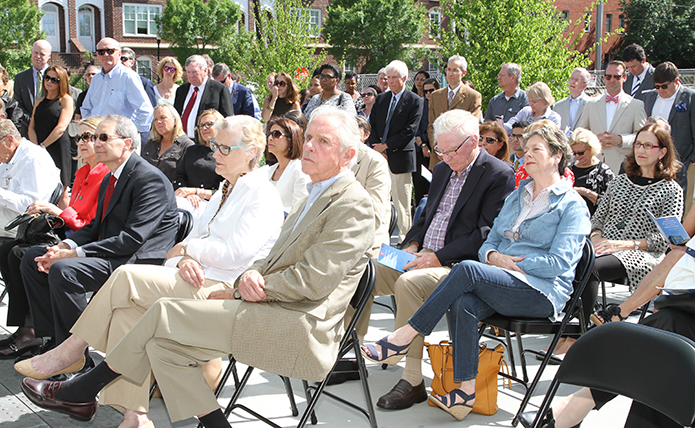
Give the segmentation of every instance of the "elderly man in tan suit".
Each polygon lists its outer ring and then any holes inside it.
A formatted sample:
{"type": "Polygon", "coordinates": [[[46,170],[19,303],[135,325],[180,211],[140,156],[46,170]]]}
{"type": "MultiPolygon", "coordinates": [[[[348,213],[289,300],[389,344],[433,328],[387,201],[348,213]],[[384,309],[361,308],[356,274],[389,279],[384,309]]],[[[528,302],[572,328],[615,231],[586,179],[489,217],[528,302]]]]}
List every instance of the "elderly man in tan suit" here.
{"type": "Polygon", "coordinates": [[[355,117],[335,108],[325,107],[316,110],[308,126],[301,169],[312,179],[309,195],[297,203],[284,224],[278,240],[266,258],[257,262],[238,279],[234,288],[211,293],[209,300],[159,299],[143,316],[133,328],[106,357],[106,361],[87,373],[62,383],[24,379],[22,389],[35,404],[83,419],[91,419],[96,411],[96,395],[101,388],[121,375],[133,382],[143,382],[150,370],[154,372],[173,422],[197,415],[206,428],[229,426],[202,374],[202,364],[215,358],[232,353],[239,362],[285,376],[315,381],[323,379],[335,362],[343,329],[342,320],[366,264],[365,252],[373,243],[375,220],[371,199],[350,170],[359,143],[359,132],[355,117]]]}
{"type": "MultiPolygon", "coordinates": [[[[433,170],[435,166],[439,163],[441,159],[433,150],[436,144],[434,137],[433,125],[435,121],[442,113],[455,109],[460,109],[469,111],[478,119],[481,115],[481,110],[482,98],[481,94],[468,86],[462,83],[463,78],[467,72],[467,62],[465,58],[461,56],[455,55],[449,58],[445,72],[448,86],[440,89],[433,92],[429,104],[429,117],[428,134],[430,143],[432,146],[429,151],[430,162],[429,169],[433,170]]],[[[428,150],[425,146],[424,150],[428,150]]]]}

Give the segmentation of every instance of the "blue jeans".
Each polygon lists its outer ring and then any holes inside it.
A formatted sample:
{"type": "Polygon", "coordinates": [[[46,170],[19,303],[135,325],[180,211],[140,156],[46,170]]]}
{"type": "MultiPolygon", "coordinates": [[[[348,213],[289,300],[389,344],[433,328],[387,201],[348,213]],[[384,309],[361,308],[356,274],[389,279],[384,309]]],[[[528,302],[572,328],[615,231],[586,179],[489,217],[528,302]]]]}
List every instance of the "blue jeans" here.
{"type": "Polygon", "coordinates": [[[431,333],[441,318],[450,310],[450,328],[453,342],[454,374],[454,381],[459,382],[476,379],[478,368],[478,322],[497,312],[506,316],[530,317],[539,318],[550,317],[553,313],[553,307],[549,300],[538,291],[527,284],[501,269],[474,261],[466,260],[455,265],[448,276],[439,285],[423,305],[408,322],[417,332],[425,336],[431,333]]]}

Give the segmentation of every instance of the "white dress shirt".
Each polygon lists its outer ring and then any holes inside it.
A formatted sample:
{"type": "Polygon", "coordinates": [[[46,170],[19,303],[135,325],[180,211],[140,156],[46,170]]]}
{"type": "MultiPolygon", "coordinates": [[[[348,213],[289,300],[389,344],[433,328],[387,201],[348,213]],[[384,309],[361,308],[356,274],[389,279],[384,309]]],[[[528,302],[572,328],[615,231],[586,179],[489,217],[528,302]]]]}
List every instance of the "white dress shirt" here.
{"type": "Polygon", "coordinates": [[[606,101],[606,129],[610,129],[615,114],[617,110],[618,104],[623,101],[624,97],[628,95],[621,91],[618,95],[619,101],[618,103],[606,101]]]}
{"type": "Polygon", "coordinates": [[[668,121],[670,113],[676,97],[678,93],[678,88],[676,88],[676,92],[669,98],[663,98],[658,95],[652,109],[652,115],[662,117],[664,120],[668,121]]]}
{"type": "Polygon", "coordinates": [[[276,163],[268,168],[268,179],[273,183],[281,198],[285,213],[289,213],[296,202],[308,194],[307,186],[311,181],[308,175],[302,172],[301,159],[295,159],[290,161],[285,170],[277,181],[273,181],[272,178],[279,165],[276,163]]]}
{"type": "MultiPolygon", "coordinates": [[[[197,114],[202,96],[207,82],[207,77],[204,82],[199,86],[198,85],[199,90],[194,104],[187,121],[187,134],[191,139],[195,139],[197,114]]],[[[182,115],[186,108],[190,99],[194,92],[194,86],[190,84],[189,90],[185,99],[183,106],[182,115]]]]}

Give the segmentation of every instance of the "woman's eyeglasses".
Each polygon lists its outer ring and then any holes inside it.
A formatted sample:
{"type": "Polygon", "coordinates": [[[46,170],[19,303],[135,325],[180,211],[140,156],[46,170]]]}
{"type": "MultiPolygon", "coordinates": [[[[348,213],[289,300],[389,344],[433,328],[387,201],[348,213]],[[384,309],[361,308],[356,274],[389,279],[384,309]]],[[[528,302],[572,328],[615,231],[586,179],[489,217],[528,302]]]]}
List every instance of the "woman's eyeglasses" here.
{"type": "Polygon", "coordinates": [[[44,81],[49,82],[51,82],[55,84],[59,84],[61,81],[61,79],[60,78],[52,77],[48,75],[45,75],[44,77],[44,81]]]}
{"type": "Polygon", "coordinates": [[[85,143],[88,142],[92,142],[96,141],[97,138],[96,134],[90,132],[86,132],[82,134],[78,134],[75,138],[77,143],[84,141],[85,143]]]}
{"type": "Polygon", "coordinates": [[[212,128],[216,122],[214,121],[209,121],[198,125],[198,129],[203,129],[212,128]]]}
{"type": "Polygon", "coordinates": [[[288,136],[277,130],[274,130],[269,132],[269,137],[273,137],[274,139],[278,139],[281,137],[285,137],[287,138],[288,136]]]}
{"type": "Polygon", "coordinates": [[[230,154],[231,150],[236,149],[241,149],[242,147],[237,145],[233,146],[221,145],[216,143],[214,138],[213,139],[209,141],[209,146],[213,153],[218,150],[224,156],[226,156],[230,154]]]}
{"type": "Polygon", "coordinates": [[[172,73],[176,71],[176,69],[175,67],[165,66],[164,65],[163,70],[167,72],[172,72],[172,73]]]}
{"type": "Polygon", "coordinates": [[[487,144],[494,144],[498,142],[499,140],[495,138],[491,137],[483,137],[481,141],[482,143],[487,144]]]}
{"type": "Polygon", "coordinates": [[[274,86],[280,87],[284,87],[287,86],[287,82],[283,81],[275,81],[274,84],[274,86]]]}
{"type": "Polygon", "coordinates": [[[649,143],[636,142],[633,144],[635,149],[641,148],[647,150],[647,151],[656,148],[661,146],[657,145],[656,145],[649,143]]]}
{"type": "Polygon", "coordinates": [[[584,151],[573,151],[573,155],[576,157],[577,156],[583,156],[585,154],[586,150],[582,150],[584,151]]]}

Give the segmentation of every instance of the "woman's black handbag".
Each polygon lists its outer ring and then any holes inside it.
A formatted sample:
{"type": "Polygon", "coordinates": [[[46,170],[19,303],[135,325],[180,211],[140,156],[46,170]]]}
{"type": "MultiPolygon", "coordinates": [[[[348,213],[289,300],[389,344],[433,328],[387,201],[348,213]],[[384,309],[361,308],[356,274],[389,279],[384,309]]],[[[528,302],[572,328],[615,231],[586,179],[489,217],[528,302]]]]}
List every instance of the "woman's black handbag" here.
{"type": "Polygon", "coordinates": [[[22,243],[33,245],[54,245],[60,242],[61,239],[58,234],[59,230],[65,226],[64,220],[60,217],[45,213],[33,214],[35,215],[21,214],[12,220],[5,226],[4,230],[9,231],[17,227],[16,239],[22,243]]]}

